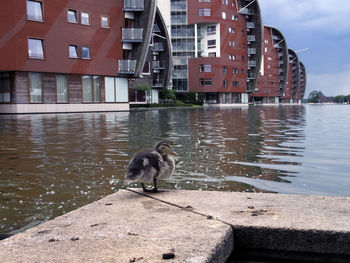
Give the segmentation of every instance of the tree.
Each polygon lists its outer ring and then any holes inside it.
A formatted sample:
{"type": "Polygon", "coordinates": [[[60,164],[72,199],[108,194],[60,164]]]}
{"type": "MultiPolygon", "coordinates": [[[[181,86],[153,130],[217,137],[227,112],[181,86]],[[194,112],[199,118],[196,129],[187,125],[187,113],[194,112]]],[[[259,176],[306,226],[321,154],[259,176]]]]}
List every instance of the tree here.
{"type": "Polygon", "coordinates": [[[338,103],[344,103],[344,102],[346,98],[346,97],[342,95],[339,95],[335,97],[335,102],[338,103]]]}
{"type": "Polygon", "coordinates": [[[170,89],[162,89],[159,94],[161,99],[168,100],[170,100],[175,101],[176,99],[176,94],[174,90],[170,89]]]}
{"type": "Polygon", "coordinates": [[[308,101],[312,103],[318,103],[320,102],[320,98],[319,94],[320,95],[318,91],[316,90],[313,91],[309,94],[308,101]]]}

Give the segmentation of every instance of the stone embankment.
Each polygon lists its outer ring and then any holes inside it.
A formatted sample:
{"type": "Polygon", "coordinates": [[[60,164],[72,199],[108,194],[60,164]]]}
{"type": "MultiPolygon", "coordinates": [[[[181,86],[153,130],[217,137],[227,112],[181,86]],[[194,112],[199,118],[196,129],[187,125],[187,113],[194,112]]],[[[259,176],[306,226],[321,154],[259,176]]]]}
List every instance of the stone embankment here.
{"type": "Polygon", "coordinates": [[[350,197],[333,197],[294,195],[191,191],[166,191],[154,194],[143,194],[139,189],[123,190],[83,207],[4,240],[0,241],[0,262],[136,262],[140,263],[151,262],[187,262],[191,263],[202,262],[253,262],[262,260],[277,262],[284,259],[319,262],[350,262],[350,197]]]}

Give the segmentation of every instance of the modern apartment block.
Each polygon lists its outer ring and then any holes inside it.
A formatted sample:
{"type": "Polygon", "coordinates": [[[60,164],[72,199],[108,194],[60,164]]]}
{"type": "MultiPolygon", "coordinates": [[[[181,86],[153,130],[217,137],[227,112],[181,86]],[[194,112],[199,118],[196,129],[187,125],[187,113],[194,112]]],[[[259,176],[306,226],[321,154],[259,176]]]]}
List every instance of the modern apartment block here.
{"type": "Polygon", "coordinates": [[[129,110],[129,92],[140,98],[145,91],[136,91],[128,88],[138,79],[148,82],[154,90],[152,94],[157,97],[159,87],[168,87],[171,72],[170,43],[165,24],[157,7],[156,0],[103,0],[99,1],[79,0],[16,0],[4,2],[0,10],[0,113],[68,112],[103,111],[129,110]]]}
{"type": "Polygon", "coordinates": [[[281,96],[280,101],[282,103],[298,103],[300,102],[302,98],[298,96],[298,91],[300,87],[300,65],[299,60],[297,54],[294,50],[290,49],[288,49],[289,66],[288,73],[288,79],[286,85],[284,94],[281,96]]]}
{"type": "Polygon", "coordinates": [[[282,33],[276,28],[269,26],[264,26],[264,41],[262,65],[260,74],[257,85],[254,91],[250,96],[252,101],[255,103],[271,103],[276,104],[280,102],[280,98],[284,93],[288,75],[288,66],[289,64],[288,49],[286,41],[282,33]]]}
{"type": "Polygon", "coordinates": [[[170,0],[171,18],[171,37],[172,41],[174,69],[173,76],[173,89],[178,92],[185,92],[190,91],[204,94],[205,105],[216,104],[227,105],[237,103],[248,103],[248,93],[254,90],[260,69],[262,50],[262,39],[263,35],[261,17],[258,1],[245,1],[222,0],[218,1],[204,0],[189,1],[185,0],[170,0]]]}

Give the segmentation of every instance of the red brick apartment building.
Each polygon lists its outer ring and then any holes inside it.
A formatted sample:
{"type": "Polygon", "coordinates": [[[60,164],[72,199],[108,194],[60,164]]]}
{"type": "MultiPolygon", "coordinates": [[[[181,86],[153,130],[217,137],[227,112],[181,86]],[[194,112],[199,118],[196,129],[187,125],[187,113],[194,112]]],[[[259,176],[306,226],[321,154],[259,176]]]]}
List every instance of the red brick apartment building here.
{"type": "Polygon", "coordinates": [[[280,99],[281,104],[282,103],[298,103],[301,101],[302,97],[298,97],[298,91],[301,86],[300,85],[300,65],[298,57],[295,51],[291,49],[288,49],[289,66],[288,73],[287,81],[284,93],[283,94],[280,99]]]}
{"type": "Polygon", "coordinates": [[[169,86],[172,67],[171,62],[171,49],[166,27],[154,0],[101,0],[97,1],[83,0],[14,0],[4,2],[0,10],[0,113],[74,112],[97,111],[116,111],[129,109],[130,96],[134,101],[145,98],[132,88],[141,76],[152,88],[152,95],[157,96],[159,89],[169,86]]]}
{"type": "Polygon", "coordinates": [[[222,0],[218,1],[202,0],[187,1],[183,0],[171,0],[171,28],[174,64],[173,87],[177,92],[183,92],[190,91],[203,94],[205,105],[219,104],[222,106],[235,104],[248,103],[248,93],[252,91],[256,85],[258,74],[260,69],[262,50],[262,39],[263,35],[260,9],[257,1],[244,1],[222,0]]]}
{"type": "Polygon", "coordinates": [[[275,104],[279,103],[279,97],[283,95],[285,88],[287,80],[288,70],[288,50],[287,46],[286,41],[282,33],[277,29],[273,27],[269,26],[264,26],[264,34],[263,61],[261,70],[256,89],[250,96],[255,103],[271,103],[275,104]]]}
{"type": "MultiPolygon", "coordinates": [[[[173,76],[173,89],[178,93],[190,91],[203,94],[205,105],[226,106],[237,104],[248,104],[248,102],[269,103],[279,103],[287,100],[285,89],[287,84],[289,63],[287,43],[282,33],[275,27],[262,25],[260,8],[258,0],[162,0],[162,5],[170,5],[171,37],[172,41],[174,69],[173,76]]],[[[289,99],[288,103],[298,101],[289,99]]]]}

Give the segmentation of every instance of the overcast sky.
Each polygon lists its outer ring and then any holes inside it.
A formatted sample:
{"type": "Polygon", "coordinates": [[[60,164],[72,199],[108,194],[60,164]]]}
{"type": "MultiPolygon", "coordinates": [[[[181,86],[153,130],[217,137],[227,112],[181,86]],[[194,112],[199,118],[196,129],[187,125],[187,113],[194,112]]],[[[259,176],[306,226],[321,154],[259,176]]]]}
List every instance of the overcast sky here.
{"type": "Polygon", "coordinates": [[[298,57],[305,65],[307,72],[307,86],[305,97],[306,99],[312,90],[321,90],[326,96],[345,95],[350,94],[350,0],[339,0],[335,1],[327,0],[259,0],[264,24],[273,26],[279,29],[283,34],[287,41],[288,47],[294,50],[309,48],[308,51],[298,53],[298,57]]]}

